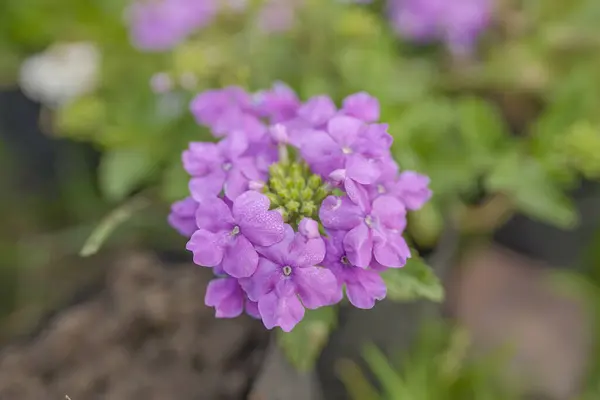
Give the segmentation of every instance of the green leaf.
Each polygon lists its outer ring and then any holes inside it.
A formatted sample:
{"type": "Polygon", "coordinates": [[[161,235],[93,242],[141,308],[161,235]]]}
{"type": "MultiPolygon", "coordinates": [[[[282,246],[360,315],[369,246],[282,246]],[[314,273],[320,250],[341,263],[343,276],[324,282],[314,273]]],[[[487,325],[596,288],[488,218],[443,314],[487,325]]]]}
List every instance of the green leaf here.
{"type": "Polygon", "coordinates": [[[180,200],[189,195],[188,183],[189,181],[189,176],[183,168],[180,160],[178,160],[167,168],[164,173],[161,186],[161,197],[167,202],[172,202],[180,200]]]}
{"type": "Polygon", "coordinates": [[[331,330],[335,327],[337,320],[336,307],[329,306],[313,310],[307,310],[303,319],[291,332],[287,333],[282,331],[278,331],[278,342],[284,353],[290,362],[300,371],[307,371],[312,369],[322,349],[327,343],[331,330]]]}
{"type": "Polygon", "coordinates": [[[498,110],[490,103],[480,98],[474,97],[465,97],[457,103],[458,127],[467,148],[467,153],[472,159],[472,165],[476,168],[488,168],[494,161],[493,155],[501,142],[508,137],[508,130],[498,110]]]}
{"type": "Polygon", "coordinates": [[[433,271],[416,252],[415,250],[411,250],[413,257],[409,259],[403,268],[395,268],[384,271],[381,275],[387,286],[387,298],[394,301],[410,301],[424,299],[436,302],[441,302],[444,297],[444,291],[441,283],[433,271]]]}
{"type": "Polygon", "coordinates": [[[59,133],[77,138],[93,132],[101,127],[106,119],[106,104],[100,98],[93,96],[86,96],[78,99],[59,110],[56,117],[56,122],[59,133]]]}
{"type": "Polygon", "coordinates": [[[133,190],[151,175],[156,166],[155,161],[151,155],[141,149],[118,149],[107,152],[103,155],[99,169],[99,183],[102,194],[110,201],[119,201],[124,199],[133,190]]]}
{"type": "Polygon", "coordinates": [[[513,149],[500,156],[490,175],[486,177],[486,186],[489,191],[496,192],[501,192],[509,195],[519,210],[533,218],[564,228],[571,228],[577,223],[578,217],[575,209],[570,200],[554,182],[538,161],[522,154],[517,149],[513,149]]]}

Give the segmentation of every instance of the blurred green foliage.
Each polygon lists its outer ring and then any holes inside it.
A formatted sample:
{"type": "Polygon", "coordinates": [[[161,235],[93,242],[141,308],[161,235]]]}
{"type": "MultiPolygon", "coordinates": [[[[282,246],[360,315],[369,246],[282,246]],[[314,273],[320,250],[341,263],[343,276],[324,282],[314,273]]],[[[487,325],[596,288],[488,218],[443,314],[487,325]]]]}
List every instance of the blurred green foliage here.
{"type": "Polygon", "coordinates": [[[474,358],[470,352],[469,336],[465,330],[451,327],[442,323],[428,323],[419,330],[415,342],[403,356],[390,360],[377,347],[370,345],[365,348],[363,354],[368,368],[376,378],[377,388],[367,379],[365,374],[357,364],[348,360],[343,360],[339,363],[338,372],[353,400],[393,400],[400,399],[423,400],[516,400],[522,398],[518,385],[502,376],[502,372],[505,368],[507,351],[503,351],[474,358]]]}
{"type": "MultiPolygon", "coordinates": [[[[430,175],[435,198],[425,208],[410,215],[409,232],[418,248],[434,248],[447,221],[457,222],[465,230],[480,219],[480,202],[501,197],[507,201],[489,203],[497,209],[483,226],[484,233],[491,233],[504,219],[498,216],[518,212],[563,228],[573,228],[579,219],[568,193],[583,179],[600,179],[600,35],[600,3],[596,0],[499,0],[495,20],[472,58],[450,57],[441,46],[418,47],[396,36],[387,23],[382,0],[368,7],[339,1],[308,0],[298,13],[295,25],[286,33],[266,34],[256,26],[257,1],[244,13],[228,13],[169,52],[144,54],[131,47],[123,20],[124,2],[119,0],[4,0],[0,5],[0,84],[15,83],[21,61],[57,42],[89,41],[98,46],[102,56],[100,83],[94,91],[73,100],[54,112],[51,129],[58,136],[91,143],[103,152],[97,179],[101,199],[90,189],[87,196],[65,187],[72,219],[88,233],[105,212],[126,204],[143,189],[163,207],[187,194],[187,178],[181,167],[180,154],[190,141],[210,140],[210,132],[196,124],[188,111],[189,100],[201,90],[235,84],[254,90],[266,88],[279,79],[294,88],[302,98],[326,92],[339,102],[345,95],[364,90],[377,97],[382,104],[382,116],[395,140],[393,152],[401,167],[430,175]],[[151,77],[159,71],[170,76],[174,86],[168,93],[156,94],[150,88],[151,77]]],[[[404,270],[391,272],[387,278],[390,299],[411,300],[417,296],[441,302],[443,292],[431,270],[416,257],[404,270]]],[[[284,338],[295,346],[285,346],[298,366],[307,366],[316,356],[336,318],[327,311],[323,314],[312,312],[293,334],[284,338]]],[[[450,392],[462,393],[457,379],[439,384],[450,392]]],[[[402,384],[389,382],[388,390],[413,390],[409,380],[402,384]]],[[[11,254],[13,237],[0,242],[11,254]]],[[[374,367],[378,354],[371,350],[369,357],[374,367]]],[[[432,398],[416,393],[411,399],[432,398]]]]}

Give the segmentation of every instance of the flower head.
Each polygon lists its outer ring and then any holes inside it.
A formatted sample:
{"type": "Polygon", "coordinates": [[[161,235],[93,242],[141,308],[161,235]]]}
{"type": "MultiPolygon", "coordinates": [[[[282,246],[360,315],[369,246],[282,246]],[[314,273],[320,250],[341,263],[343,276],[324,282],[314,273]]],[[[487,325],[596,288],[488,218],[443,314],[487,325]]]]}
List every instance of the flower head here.
{"type": "Polygon", "coordinates": [[[351,304],[360,308],[371,308],[387,294],[380,272],[388,268],[402,267],[410,256],[410,251],[402,235],[406,225],[406,212],[421,207],[431,196],[428,177],[409,171],[400,172],[390,153],[392,141],[387,125],[379,123],[379,103],[364,91],[348,96],[339,110],[329,96],[315,96],[303,104],[289,87],[279,83],[269,89],[252,95],[235,86],[201,93],[192,101],[191,110],[199,124],[209,127],[218,142],[211,143],[192,142],[182,155],[183,166],[190,176],[190,197],[173,205],[169,221],[174,228],[190,238],[187,245],[196,264],[213,269],[218,278],[210,282],[204,303],[215,308],[217,317],[232,318],[245,312],[261,319],[268,329],[278,327],[289,333],[302,319],[305,311],[338,303],[345,292],[351,304]]]}

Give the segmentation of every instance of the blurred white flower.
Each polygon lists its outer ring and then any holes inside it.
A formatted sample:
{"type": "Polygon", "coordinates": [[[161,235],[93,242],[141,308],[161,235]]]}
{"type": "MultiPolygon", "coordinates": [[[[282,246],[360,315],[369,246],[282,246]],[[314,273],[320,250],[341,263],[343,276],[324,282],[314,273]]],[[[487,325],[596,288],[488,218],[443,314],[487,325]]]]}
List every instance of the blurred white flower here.
{"type": "Polygon", "coordinates": [[[43,52],[30,57],[23,62],[20,71],[19,83],[23,91],[29,98],[38,101],[51,108],[56,108],[83,94],[90,92],[96,87],[99,78],[100,62],[100,52],[94,44],[86,42],[55,44],[43,52]]]}

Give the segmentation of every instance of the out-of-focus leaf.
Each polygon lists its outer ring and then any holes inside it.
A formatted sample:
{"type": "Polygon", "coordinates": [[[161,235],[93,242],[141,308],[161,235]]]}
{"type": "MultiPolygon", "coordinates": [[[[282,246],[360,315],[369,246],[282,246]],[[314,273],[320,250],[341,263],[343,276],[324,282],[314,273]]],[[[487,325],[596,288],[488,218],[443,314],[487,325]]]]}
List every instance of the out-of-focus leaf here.
{"type": "Polygon", "coordinates": [[[398,372],[394,368],[386,358],[384,354],[376,347],[371,344],[366,346],[363,352],[363,356],[369,367],[377,377],[387,398],[407,399],[412,398],[403,380],[398,372]]]}
{"type": "Polygon", "coordinates": [[[507,194],[512,200],[520,211],[536,219],[564,228],[571,228],[577,223],[578,217],[575,209],[570,200],[552,180],[537,160],[522,154],[517,149],[511,149],[499,157],[496,164],[490,174],[486,179],[486,188],[492,192],[501,192],[507,194]]]}
{"type": "Polygon", "coordinates": [[[414,250],[411,250],[413,256],[407,262],[403,268],[391,268],[383,272],[381,275],[387,286],[387,298],[394,301],[411,301],[424,299],[436,302],[441,302],[444,297],[444,291],[441,283],[434,272],[414,250]]]}
{"type": "Polygon", "coordinates": [[[107,152],[103,155],[99,169],[99,182],[101,191],[106,198],[111,201],[119,201],[125,198],[133,190],[151,175],[156,166],[156,160],[148,153],[140,149],[118,149],[107,152]]]}
{"type": "Polygon", "coordinates": [[[444,223],[442,214],[438,206],[433,201],[428,202],[419,210],[409,213],[408,218],[409,222],[408,227],[409,232],[416,242],[421,248],[434,248],[442,231],[444,223]]]}
{"type": "Polygon", "coordinates": [[[493,154],[501,144],[503,140],[507,138],[509,133],[506,125],[497,109],[491,104],[480,98],[474,97],[464,97],[456,105],[458,117],[458,128],[466,146],[465,153],[472,159],[473,167],[478,169],[487,168],[495,161],[493,154]]]}
{"type": "Polygon", "coordinates": [[[76,138],[93,132],[100,128],[105,121],[106,117],[106,108],[105,104],[100,98],[92,96],[88,96],[77,99],[64,107],[59,109],[56,116],[56,124],[59,134],[67,135],[76,138]]]}
{"type": "Polygon", "coordinates": [[[189,180],[189,176],[182,167],[181,162],[178,160],[165,170],[161,186],[161,193],[164,200],[168,202],[173,202],[181,199],[189,195],[188,184],[189,180]]]}
{"type": "Polygon", "coordinates": [[[307,310],[303,319],[291,332],[287,333],[282,331],[278,331],[277,339],[279,344],[289,361],[300,371],[307,371],[313,368],[316,361],[322,349],[328,341],[331,330],[335,327],[337,320],[336,308],[332,306],[319,308],[315,310],[307,310]]]}
{"type": "Polygon", "coordinates": [[[115,230],[123,223],[133,216],[137,212],[148,205],[149,205],[149,201],[147,198],[138,196],[131,199],[108,214],[93,231],[79,252],[82,257],[87,257],[95,254],[115,230]]]}
{"type": "Polygon", "coordinates": [[[355,362],[348,360],[339,360],[337,367],[337,374],[346,387],[349,394],[353,400],[362,400],[366,399],[373,400],[379,400],[383,398],[377,391],[375,387],[369,382],[359,367],[355,362]]]}
{"type": "Polygon", "coordinates": [[[573,125],[558,141],[556,151],[562,153],[569,165],[573,167],[579,172],[589,179],[595,179],[600,178],[600,126],[586,122],[581,122],[573,125]]]}

